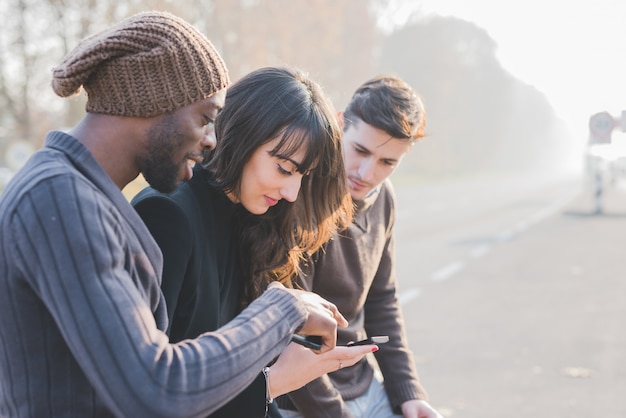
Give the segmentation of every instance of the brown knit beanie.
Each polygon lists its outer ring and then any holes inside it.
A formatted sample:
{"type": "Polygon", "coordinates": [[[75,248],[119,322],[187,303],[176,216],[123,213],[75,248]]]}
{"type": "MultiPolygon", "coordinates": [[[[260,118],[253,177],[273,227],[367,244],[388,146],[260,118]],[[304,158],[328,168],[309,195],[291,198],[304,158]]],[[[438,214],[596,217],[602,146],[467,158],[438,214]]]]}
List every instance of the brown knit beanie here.
{"type": "Polygon", "coordinates": [[[67,97],[78,93],[82,85],[87,93],[86,111],[122,116],[150,117],[169,112],[203,99],[228,86],[230,82],[226,67],[221,57],[207,38],[186,21],[169,13],[161,12],[145,12],[133,16],[106,30],[85,39],[65,57],[60,65],[53,69],[52,88],[58,96],[67,97]]]}

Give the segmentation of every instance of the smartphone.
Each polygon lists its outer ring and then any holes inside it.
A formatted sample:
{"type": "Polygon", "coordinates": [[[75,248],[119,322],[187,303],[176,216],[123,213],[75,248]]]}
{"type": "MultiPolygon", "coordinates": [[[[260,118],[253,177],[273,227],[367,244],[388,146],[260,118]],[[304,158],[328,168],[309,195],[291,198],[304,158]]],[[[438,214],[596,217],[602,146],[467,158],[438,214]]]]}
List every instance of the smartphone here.
{"type": "Polygon", "coordinates": [[[322,346],[322,340],[321,336],[303,335],[298,334],[294,334],[291,340],[296,343],[308,348],[315,350],[321,350],[322,346]]]}
{"type": "Polygon", "coordinates": [[[351,342],[346,345],[349,346],[356,346],[374,344],[381,344],[386,343],[390,340],[388,336],[374,336],[366,339],[355,342],[351,342]]]}

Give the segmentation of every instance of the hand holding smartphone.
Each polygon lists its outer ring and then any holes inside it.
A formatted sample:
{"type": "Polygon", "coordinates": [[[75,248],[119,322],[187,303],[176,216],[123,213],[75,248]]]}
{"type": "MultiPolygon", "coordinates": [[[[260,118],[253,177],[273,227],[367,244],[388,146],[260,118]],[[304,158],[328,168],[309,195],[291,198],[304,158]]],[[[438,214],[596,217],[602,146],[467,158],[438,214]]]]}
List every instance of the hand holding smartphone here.
{"type": "Polygon", "coordinates": [[[346,345],[349,346],[356,346],[374,344],[381,344],[386,343],[390,340],[388,336],[373,336],[366,339],[354,342],[351,342],[346,345]]]}
{"type": "MultiPolygon", "coordinates": [[[[322,346],[321,337],[317,336],[294,334],[292,337],[292,341],[305,347],[315,350],[320,350],[322,346]]],[[[373,345],[386,343],[390,340],[388,336],[373,336],[366,339],[354,342],[351,342],[346,345],[347,347],[375,344],[373,345]]]]}
{"type": "Polygon", "coordinates": [[[291,340],[296,343],[308,348],[319,351],[322,347],[322,340],[321,336],[314,336],[306,335],[294,334],[291,340]]]}

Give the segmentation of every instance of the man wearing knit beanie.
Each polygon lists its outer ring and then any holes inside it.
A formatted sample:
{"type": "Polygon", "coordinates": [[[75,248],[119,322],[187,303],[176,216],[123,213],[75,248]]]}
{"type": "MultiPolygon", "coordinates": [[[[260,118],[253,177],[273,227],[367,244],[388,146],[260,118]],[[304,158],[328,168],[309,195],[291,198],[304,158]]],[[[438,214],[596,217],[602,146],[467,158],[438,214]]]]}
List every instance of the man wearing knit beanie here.
{"type": "MultiPolygon", "coordinates": [[[[82,86],[87,94],[87,117],[70,132],[74,137],[93,141],[95,135],[94,128],[101,127],[111,132],[110,122],[114,122],[118,142],[122,140],[120,133],[135,133],[125,127],[130,124],[135,129],[140,123],[149,133],[145,143],[127,141],[116,155],[108,155],[107,162],[119,167],[122,159],[135,158],[127,164],[133,171],[116,173],[112,178],[119,187],[134,179],[137,167],[150,184],[164,192],[172,191],[180,177],[182,168],[188,171],[182,178],[192,175],[186,161],[201,159],[201,147],[214,146],[212,123],[223,103],[229,79],[224,62],[211,43],[189,23],[170,14],[153,12],[136,15],[100,33],[87,38],[65,57],[61,64],[53,69],[52,88],[59,96],[66,97],[78,93],[82,86]],[[176,129],[190,129],[191,135],[187,138],[176,129]],[[195,125],[188,126],[176,124],[192,119],[195,125]],[[147,149],[140,151],[128,148],[134,145],[147,149]],[[125,118],[102,117],[102,115],[121,116],[125,118]],[[185,147],[188,152],[180,154],[185,147]]],[[[110,143],[97,143],[98,151],[104,146],[108,154],[110,143]]]]}
{"type": "Polygon", "coordinates": [[[58,416],[185,417],[209,415],[250,384],[266,364],[282,351],[295,331],[323,336],[326,350],[335,347],[337,323],[348,325],[333,305],[315,295],[274,285],[223,329],[173,345],[168,342],[166,308],[160,289],[162,254],[141,219],[120,191],[141,172],[152,186],[166,192],[174,189],[179,180],[191,177],[188,159],[199,161],[203,150],[214,146],[213,122],[222,106],[229,81],[225,64],[210,42],[190,24],[172,14],[152,12],[139,14],[81,42],[53,71],[52,88],[63,98],[85,89],[88,97],[85,116],[68,132],[50,131],[43,146],[13,178],[0,197],[0,397],[0,417],[58,416]]]}

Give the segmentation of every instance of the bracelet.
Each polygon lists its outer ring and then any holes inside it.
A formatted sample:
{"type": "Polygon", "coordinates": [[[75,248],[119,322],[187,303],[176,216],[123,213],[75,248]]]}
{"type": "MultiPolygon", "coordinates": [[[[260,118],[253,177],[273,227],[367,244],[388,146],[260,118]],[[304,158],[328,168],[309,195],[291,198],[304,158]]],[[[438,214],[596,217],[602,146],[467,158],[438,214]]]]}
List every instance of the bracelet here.
{"type": "Polygon", "coordinates": [[[269,378],[270,374],[270,368],[265,366],[262,370],[262,372],[265,378],[266,384],[266,404],[270,404],[275,400],[271,397],[270,390],[270,382],[269,378]]]}

